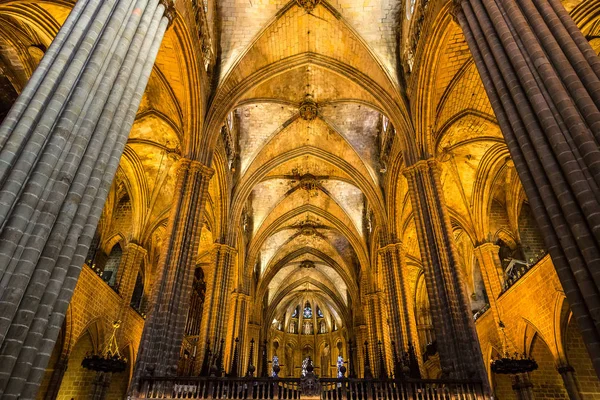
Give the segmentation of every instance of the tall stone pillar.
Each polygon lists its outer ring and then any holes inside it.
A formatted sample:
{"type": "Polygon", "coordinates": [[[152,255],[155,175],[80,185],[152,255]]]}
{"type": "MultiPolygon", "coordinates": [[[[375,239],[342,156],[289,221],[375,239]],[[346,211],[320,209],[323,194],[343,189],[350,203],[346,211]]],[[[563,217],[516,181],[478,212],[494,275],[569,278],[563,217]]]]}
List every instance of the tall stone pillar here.
{"type": "Polygon", "coordinates": [[[559,0],[457,0],[454,13],[463,31],[539,227],[574,315],[592,359],[596,372],[600,377],[600,212],[600,66],[600,60],[575,25],[559,0]]]}
{"type": "Polygon", "coordinates": [[[474,252],[482,274],[484,286],[488,295],[490,306],[490,311],[492,314],[497,328],[498,328],[501,320],[500,311],[497,304],[497,300],[502,292],[503,277],[503,273],[498,254],[499,247],[491,243],[485,243],[475,247],[474,252]]]}
{"type": "Polygon", "coordinates": [[[408,351],[409,342],[416,346],[418,341],[417,337],[416,322],[412,316],[411,310],[414,310],[414,300],[410,293],[410,288],[408,284],[408,275],[409,269],[405,261],[405,253],[401,243],[387,245],[380,250],[380,255],[382,259],[382,267],[384,270],[386,285],[386,289],[389,295],[388,304],[388,311],[390,314],[390,336],[395,343],[399,352],[404,352],[408,351]]]}
{"type": "MultiPolygon", "coordinates": [[[[219,350],[219,346],[222,339],[227,340],[226,332],[229,312],[228,302],[230,299],[232,288],[232,271],[236,257],[237,251],[232,247],[222,244],[215,244],[213,251],[213,268],[207,272],[206,282],[207,286],[206,296],[203,311],[199,343],[206,343],[208,339],[214,348],[213,354],[219,350]]],[[[200,354],[199,359],[203,359],[206,349],[202,348],[200,354]]]]}
{"type": "Polygon", "coordinates": [[[138,274],[141,268],[143,262],[147,254],[147,250],[136,243],[131,242],[126,245],[125,253],[121,260],[118,273],[117,282],[117,290],[122,299],[122,305],[125,310],[129,307],[132,299],[138,274]]]}
{"type": "Polygon", "coordinates": [[[0,127],[0,398],[34,398],[60,329],[116,170],[170,18],[167,0],[82,0],[77,2],[31,79],[0,127]]]}
{"type": "Polygon", "coordinates": [[[430,301],[433,321],[443,374],[449,377],[459,379],[477,379],[487,383],[487,376],[466,293],[463,279],[460,275],[460,269],[457,264],[457,255],[448,213],[441,189],[439,165],[434,159],[420,161],[406,169],[405,174],[409,184],[409,190],[421,254],[427,291],[430,301]]]}
{"type": "Polygon", "coordinates": [[[383,271],[387,297],[387,304],[388,318],[390,322],[390,332],[391,340],[395,342],[400,349],[403,349],[407,343],[404,333],[403,324],[404,310],[405,304],[402,300],[402,289],[398,280],[396,270],[399,264],[395,252],[395,245],[392,244],[384,247],[379,250],[379,254],[381,261],[381,267],[383,271]]]}
{"type": "MultiPolygon", "coordinates": [[[[239,337],[239,361],[238,366],[239,368],[238,375],[243,376],[246,372],[244,368],[247,366],[247,355],[244,349],[249,347],[250,338],[247,334],[249,315],[249,309],[250,297],[248,294],[237,291],[231,295],[232,305],[229,316],[228,332],[231,332],[226,339],[228,344],[227,347],[229,349],[228,356],[225,361],[227,366],[231,365],[231,360],[234,353],[235,343],[235,339],[239,337]]],[[[229,371],[230,375],[233,372],[229,371]]]]}
{"type": "Polygon", "coordinates": [[[389,335],[387,331],[386,320],[387,314],[385,311],[385,307],[382,303],[384,294],[381,290],[376,292],[368,293],[365,300],[366,318],[369,326],[368,333],[369,352],[371,371],[375,377],[380,377],[384,374],[389,374],[390,371],[387,365],[387,360],[391,358],[388,353],[391,353],[388,339],[389,335]],[[380,349],[378,345],[378,341],[382,341],[382,352],[384,365],[386,365],[385,371],[382,371],[380,353],[380,349]]]}
{"type": "Polygon", "coordinates": [[[140,379],[145,376],[171,376],[175,374],[185,329],[186,320],[190,303],[191,293],[203,222],[203,214],[208,193],[209,181],[215,171],[196,161],[181,159],[179,167],[175,192],[176,196],[173,202],[167,229],[168,238],[164,245],[159,263],[159,269],[154,286],[150,311],[144,327],[130,392],[135,399],[140,379]]]}

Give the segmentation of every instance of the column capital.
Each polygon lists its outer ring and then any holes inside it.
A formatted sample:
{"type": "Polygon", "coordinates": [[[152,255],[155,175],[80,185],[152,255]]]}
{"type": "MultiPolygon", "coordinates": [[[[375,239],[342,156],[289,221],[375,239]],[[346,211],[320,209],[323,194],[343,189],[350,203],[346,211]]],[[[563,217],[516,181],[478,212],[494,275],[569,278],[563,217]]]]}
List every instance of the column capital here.
{"type": "Polygon", "coordinates": [[[567,364],[562,364],[557,367],[557,371],[561,374],[570,373],[575,372],[575,370],[571,365],[567,364]]]}
{"type": "Polygon", "coordinates": [[[385,293],[383,291],[379,290],[371,292],[370,292],[365,295],[364,297],[368,300],[380,300],[385,297],[385,293]]]}
{"type": "Polygon", "coordinates": [[[144,247],[135,242],[132,241],[126,244],[127,251],[128,250],[134,250],[139,253],[140,253],[144,256],[146,256],[148,252],[144,247]]]}
{"type": "Polygon", "coordinates": [[[169,27],[171,26],[177,14],[175,7],[174,0],[159,0],[159,4],[164,6],[165,8],[164,16],[169,20],[169,27]]]}
{"type": "Polygon", "coordinates": [[[251,298],[249,294],[241,292],[234,291],[232,294],[233,300],[239,300],[246,301],[250,301],[251,298]]]}
{"type": "Polygon", "coordinates": [[[427,158],[429,159],[420,160],[415,163],[411,165],[406,167],[403,172],[404,176],[407,178],[413,177],[415,174],[420,173],[426,172],[430,170],[439,170],[440,166],[440,162],[434,158],[427,158]]]}
{"type": "Polygon", "coordinates": [[[193,160],[186,158],[180,158],[180,170],[188,170],[192,172],[199,172],[204,176],[210,179],[214,175],[215,171],[214,169],[207,166],[199,161],[193,160]]]}
{"type": "Polygon", "coordinates": [[[459,17],[458,17],[461,12],[462,14],[462,4],[464,0],[452,0],[450,5],[449,8],[449,12],[454,22],[460,26],[459,17]]]}
{"type": "Polygon", "coordinates": [[[228,245],[224,244],[215,243],[213,248],[213,252],[216,253],[229,254],[227,255],[233,256],[237,255],[237,249],[228,245]]]}
{"type": "Polygon", "coordinates": [[[379,252],[383,253],[384,252],[393,251],[397,251],[401,252],[404,251],[403,243],[402,242],[398,242],[396,243],[390,243],[384,246],[379,248],[379,252]]]}
{"type": "Polygon", "coordinates": [[[479,251],[495,251],[497,252],[499,248],[500,247],[491,242],[484,242],[479,244],[474,247],[474,250],[479,251]]]}

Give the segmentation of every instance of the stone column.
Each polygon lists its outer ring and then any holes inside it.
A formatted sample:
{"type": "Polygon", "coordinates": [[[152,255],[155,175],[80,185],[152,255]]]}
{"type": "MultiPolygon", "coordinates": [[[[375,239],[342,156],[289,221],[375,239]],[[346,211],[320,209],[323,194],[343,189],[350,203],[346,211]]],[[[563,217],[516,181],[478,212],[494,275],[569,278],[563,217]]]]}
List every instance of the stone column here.
{"type": "MultiPolygon", "coordinates": [[[[215,244],[213,251],[213,268],[207,275],[206,281],[207,287],[205,305],[204,303],[200,335],[200,343],[205,343],[209,339],[217,352],[220,341],[223,339],[227,340],[226,332],[229,312],[229,307],[228,303],[231,295],[232,271],[236,257],[237,251],[232,247],[222,244],[215,244]]],[[[207,350],[202,347],[199,359],[203,359],[204,353],[207,350]]],[[[230,337],[230,339],[235,339],[235,337],[230,337]]]]}
{"type": "Polygon", "coordinates": [[[0,266],[0,395],[4,398],[33,398],[42,378],[97,225],[107,195],[169,21],[165,3],[158,0],[80,0],[76,5],[20,97],[0,128],[0,266]]]}
{"type": "Polygon", "coordinates": [[[240,369],[238,372],[238,376],[244,376],[247,363],[247,357],[248,355],[244,349],[249,349],[250,338],[247,334],[249,311],[250,296],[245,293],[238,292],[232,294],[231,299],[233,304],[229,316],[229,326],[228,331],[231,332],[226,339],[228,343],[228,355],[225,365],[229,366],[234,353],[235,342],[235,338],[239,338],[239,361],[238,365],[240,369]]]}
{"type": "Polygon", "coordinates": [[[519,374],[512,376],[512,389],[517,395],[518,400],[533,400],[535,399],[533,391],[533,384],[532,384],[528,374],[519,374]]]}
{"type": "MultiPolygon", "coordinates": [[[[376,377],[380,377],[382,372],[378,342],[382,341],[384,361],[387,366],[387,348],[386,344],[388,336],[384,330],[384,325],[386,316],[382,302],[383,291],[368,293],[365,298],[366,319],[369,327],[368,331],[369,355],[369,360],[372,374],[376,377]]],[[[389,373],[389,368],[386,367],[385,373],[389,373]]]]}
{"type": "Polygon", "coordinates": [[[141,378],[145,376],[172,376],[176,371],[186,323],[203,221],[203,214],[208,193],[209,181],[215,171],[196,161],[181,159],[178,172],[175,194],[167,228],[168,239],[163,246],[158,272],[154,286],[149,314],[143,332],[130,391],[135,399],[141,378]]]}
{"type": "MultiPolygon", "coordinates": [[[[261,325],[255,322],[251,321],[248,325],[246,338],[246,342],[243,347],[247,350],[244,351],[246,363],[246,367],[251,361],[255,369],[254,372],[254,377],[259,376],[260,350],[260,340],[259,342],[260,335],[261,325]],[[254,351],[253,358],[254,359],[250,360],[250,341],[254,339],[254,351]]],[[[244,370],[244,374],[248,371],[244,370]]]]}
{"type": "Polygon", "coordinates": [[[487,376],[466,293],[457,260],[456,250],[448,213],[441,189],[439,164],[434,159],[420,161],[404,170],[409,184],[409,191],[419,243],[427,290],[430,301],[434,326],[443,373],[448,377],[460,379],[477,379],[487,383],[487,376]]]}
{"type": "Polygon", "coordinates": [[[498,254],[499,247],[491,243],[484,243],[474,248],[474,253],[482,273],[484,284],[490,303],[490,311],[492,314],[497,327],[498,329],[501,318],[497,304],[497,300],[502,292],[503,277],[503,273],[498,254]]]}
{"type": "MultiPolygon", "coordinates": [[[[125,253],[121,260],[118,273],[117,282],[117,290],[121,297],[124,310],[126,310],[130,305],[135,287],[137,277],[147,253],[146,249],[134,242],[129,242],[126,247],[125,253]]],[[[122,319],[123,315],[119,317],[122,319]]]]}
{"type": "Polygon", "coordinates": [[[93,386],[91,396],[91,400],[103,400],[105,399],[112,380],[112,373],[97,372],[94,381],[92,385],[93,386]]]}
{"type": "Polygon", "coordinates": [[[396,344],[399,353],[408,351],[409,342],[418,346],[418,338],[414,316],[414,296],[411,296],[408,280],[409,269],[405,261],[405,253],[401,243],[387,245],[380,250],[380,255],[382,258],[382,267],[384,270],[386,285],[386,289],[389,294],[388,307],[388,311],[390,314],[390,334],[392,339],[396,344]]]}
{"type": "Polygon", "coordinates": [[[600,221],[600,68],[600,60],[575,25],[559,0],[457,0],[454,13],[463,31],[539,227],[544,234],[544,240],[597,372],[600,377],[600,221]]]}
{"type": "Polygon", "coordinates": [[[62,355],[54,367],[54,370],[50,379],[50,381],[43,400],[54,400],[57,398],[63,378],[67,369],[68,363],[68,355],[62,355]]]}
{"type": "Polygon", "coordinates": [[[364,343],[369,338],[368,333],[368,329],[365,324],[355,325],[354,329],[356,338],[355,343],[356,350],[354,355],[356,359],[355,366],[355,370],[359,377],[364,377],[365,372],[364,369],[365,360],[364,343]]]}
{"type": "Polygon", "coordinates": [[[404,332],[406,332],[403,323],[405,307],[405,303],[403,300],[403,293],[398,277],[397,270],[399,261],[396,257],[396,248],[394,244],[383,247],[379,250],[379,254],[381,261],[381,267],[383,271],[387,297],[387,306],[388,316],[390,323],[390,332],[391,340],[395,342],[401,351],[408,342],[405,338],[404,332]]]}
{"type": "Polygon", "coordinates": [[[580,400],[582,399],[577,383],[574,373],[575,371],[572,366],[567,364],[558,367],[557,369],[563,380],[564,385],[567,392],[570,400],[580,400]]]}

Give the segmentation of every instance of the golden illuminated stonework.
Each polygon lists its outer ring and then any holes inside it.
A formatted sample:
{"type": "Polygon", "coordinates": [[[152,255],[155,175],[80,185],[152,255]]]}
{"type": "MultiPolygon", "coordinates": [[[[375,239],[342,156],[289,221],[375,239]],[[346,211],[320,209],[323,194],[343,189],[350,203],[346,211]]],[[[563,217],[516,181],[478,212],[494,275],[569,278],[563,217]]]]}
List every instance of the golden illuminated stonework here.
{"type": "Polygon", "coordinates": [[[315,265],[313,261],[309,260],[304,260],[300,265],[301,268],[315,268],[315,265]]]}
{"type": "Polygon", "coordinates": [[[313,120],[317,117],[318,113],[318,109],[317,104],[314,100],[310,94],[306,94],[304,101],[300,105],[299,109],[299,113],[302,118],[309,121],[313,120]]]}
{"type": "Polygon", "coordinates": [[[297,3],[302,7],[309,13],[313,11],[316,6],[320,3],[320,0],[297,0],[297,3]]]}

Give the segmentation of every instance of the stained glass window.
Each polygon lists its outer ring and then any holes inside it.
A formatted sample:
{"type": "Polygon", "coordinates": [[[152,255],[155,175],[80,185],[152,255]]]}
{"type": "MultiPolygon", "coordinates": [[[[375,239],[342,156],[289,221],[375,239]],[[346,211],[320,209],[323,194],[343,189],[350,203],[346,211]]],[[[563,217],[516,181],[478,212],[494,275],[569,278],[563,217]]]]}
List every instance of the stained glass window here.
{"type": "Polygon", "coordinates": [[[304,310],[303,314],[304,318],[312,318],[313,314],[312,309],[309,302],[306,302],[304,309],[304,310]]]}
{"type": "Polygon", "coordinates": [[[271,374],[272,372],[272,377],[277,377],[278,375],[278,374],[275,370],[276,368],[274,367],[279,367],[279,361],[278,356],[274,355],[272,359],[272,369],[271,374]]]}
{"type": "Polygon", "coordinates": [[[341,367],[344,365],[344,361],[342,356],[340,355],[338,356],[337,365],[337,377],[339,378],[343,378],[344,376],[341,371],[341,367]]]}
{"type": "Polygon", "coordinates": [[[409,21],[411,18],[415,8],[416,4],[416,0],[408,0],[407,3],[406,17],[409,21]]]}
{"type": "Polygon", "coordinates": [[[298,318],[299,311],[299,307],[300,306],[296,307],[292,315],[292,318],[298,318]]]}
{"type": "Polygon", "coordinates": [[[319,318],[323,318],[324,317],[323,313],[319,307],[317,305],[317,315],[319,318]]]}
{"type": "Polygon", "coordinates": [[[302,365],[302,375],[303,377],[306,376],[307,372],[307,367],[309,364],[311,362],[309,357],[307,357],[303,360],[302,365]]]}

